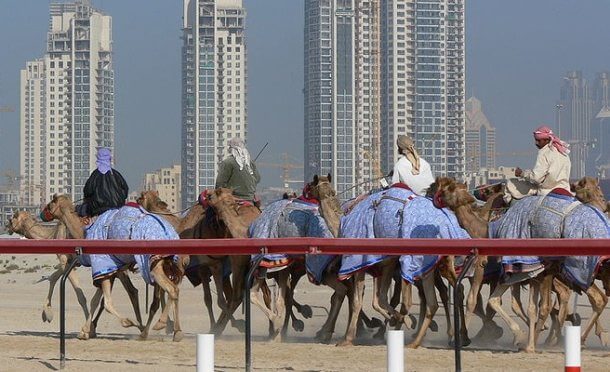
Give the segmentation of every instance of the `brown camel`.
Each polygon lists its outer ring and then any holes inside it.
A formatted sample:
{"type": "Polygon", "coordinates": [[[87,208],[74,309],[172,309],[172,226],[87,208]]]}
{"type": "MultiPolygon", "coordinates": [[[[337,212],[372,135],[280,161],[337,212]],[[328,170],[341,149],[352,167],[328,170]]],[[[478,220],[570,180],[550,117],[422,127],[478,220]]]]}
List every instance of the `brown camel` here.
{"type": "MultiPolygon", "coordinates": [[[[43,225],[39,223],[26,211],[17,211],[10,220],[8,227],[10,233],[16,232],[24,236],[29,239],[61,239],[72,238],[67,234],[66,227],[62,222],[52,225],[43,225]]],[[[53,317],[51,302],[55,284],[64,273],[68,264],[72,260],[78,258],[73,254],[58,254],[57,256],[60,262],[60,266],[49,278],[50,285],[46,300],[43,306],[43,321],[51,321],[53,317]]],[[[122,270],[116,274],[128,294],[137,318],[141,323],[141,318],[138,299],[138,291],[131,281],[126,271],[122,270]]],[[[89,312],[85,295],[80,287],[78,276],[74,268],[67,277],[73,286],[80,304],[85,314],[85,319],[89,320],[89,312]]],[[[88,333],[81,331],[77,337],[81,339],[87,339],[96,335],[97,320],[99,320],[99,314],[92,322],[88,333]]],[[[98,289],[96,295],[101,296],[101,290],[98,289]]]]}
{"type": "MultiPolygon", "coordinates": [[[[178,312],[178,296],[179,292],[178,285],[181,278],[177,269],[170,258],[163,258],[156,260],[151,260],[150,274],[155,283],[155,287],[158,286],[168,294],[169,300],[169,304],[164,310],[158,322],[152,328],[158,330],[165,328],[169,315],[169,310],[173,308],[174,312],[174,341],[180,341],[183,336],[180,326],[178,312]]],[[[73,237],[84,238],[84,234],[78,218],[74,210],[74,206],[71,200],[65,195],[56,195],[46,208],[55,218],[63,222],[73,237]]],[[[137,324],[128,318],[123,318],[118,312],[114,306],[111,295],[113,276],[101,278],[100,284],[104,299],[104,307],[106,311],[116,316],[124,327],[137,326],[141,331],[141,337],[146,339],[154,314],[158,310],[159,302],[159,298],[155,297],[151,306],[148,320],[145,327],[140,323],[137,324]]],[[[92,300],[90,319],[83,328],[83,332],[87,333],[91,326],[91,315],[94,309],[99,305],[100,297],[95,295],[92,300]]],[[[155,293],[160,292],[156,289],[155,293]]]]}

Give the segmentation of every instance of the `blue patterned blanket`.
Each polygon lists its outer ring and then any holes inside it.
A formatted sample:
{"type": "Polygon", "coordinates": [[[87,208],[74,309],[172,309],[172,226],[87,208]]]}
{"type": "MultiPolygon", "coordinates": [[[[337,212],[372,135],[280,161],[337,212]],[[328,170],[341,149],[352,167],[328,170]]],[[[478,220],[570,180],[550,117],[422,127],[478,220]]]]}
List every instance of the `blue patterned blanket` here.
{"type": "MultiPolygon", "coordinates": [[[[352,213],[342,219],[341,236],[357,238],[429,238],[460,239],[469,238],[467,232],[460,227],[456,217],[449,209],[437,209],[430,199],[416,195],[412,191],[401,188],[391,188],[385,191],[371,195],[368,199],[363,201],[353,209],[352,213]]],[[[441,257],[434,255],[405,255],[400,258],[402,279],[413,282],[432,269],[438,262],[441,257]]],[[[360,266],[354,265],[355,259],[343,260],[340,274],[346,275],[364,267],[370,262],[381,261],[384,256],[365,256],[361,261],[360,266]]]]}
{"type": "MultiPolygon", "coordinates": [[[[125,206],[117,210],[110,210],[100,215],[86,232],[86,239],[146,240],[160,240],[179,239],[178,235],[172,226],[164,219],[148,212],[141,207],[125,206]]],[[[147,283],[152,284],[154,280],[150,274],[151,255],[91,255],[92,274],[94,282],[107,275],[111,274],[126,265],[137,263],[142,276],[147,283]]]]}
{"type": "MultiPolygon", "coordinates": [[[[332,235],[320,213],[317,205],[296,199],[292,200],[281,199],[268,205],[261,214],[249,227],[249,237],[254,238],[274,238],[297,237],[312,237],[331,238],[332,235]]],[[[321,282],[324,271],[334,256],[330,255],[307,255],[305,260],[308,276],[316,285],[321,282]]],[[[263,260],[270,262],[289,262],[291,258],[286,255],[277,254],[263,255],[263,260]]]]}

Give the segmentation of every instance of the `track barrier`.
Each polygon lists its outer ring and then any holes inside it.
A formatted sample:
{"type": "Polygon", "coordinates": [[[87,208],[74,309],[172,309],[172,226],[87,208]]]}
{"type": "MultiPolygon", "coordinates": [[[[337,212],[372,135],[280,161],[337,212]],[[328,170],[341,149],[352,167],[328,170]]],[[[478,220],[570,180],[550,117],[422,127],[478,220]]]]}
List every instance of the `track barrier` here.
{"type": "Polygon", "coordinates": [[[564,332],[565,366],[565,372],[581,372],[581,326],[564,326],[564,332]]]}
{"type": "MultiPolygon", "coordinates": [[[[576,254],[580,256],[610,256],[610,239],[462,239],[458,240],[442,239],[339,239],[317,238],[278,238],[276,239],[222,239],[144,240],[54,240],[0,239],[0,254],[86,254],[179,254],[224,256],[229,255],[249,255],[279,253],[294,254],[327,254],[334,255],[351,254],[408,255],[415,254],[468,256],[467,265],[471,265],[476,255],[495,256],[568,256],[576,254]]],[[[64,368],[66,359],[65,346],[65,279],[78,260],[74,260],[71,266],[65,271],[60,283],[60,368],[64,368]]],[[[252,367],[251,348],[250,311],[248,289],[244,291],[246,327],[246,370],[250,371],[252,367]]],[[[455,335],[455,371],[461,371],[461,341],[456,330],[455,335]]],[[[460,321],[454,289],[454,323],[457,327],[460,321]]],[[[566,371],[581,371],[579,367],[567,366],[568,355],[566,347],[566,371]]],[[[578,346],[580,343],[580,331],[571,331],[578,335],[578,346]]],[[[580,365],[580,346],[578,347],[578,365],[580,365]]],[[[463,275],[459,276],[457,285],[463,279],[463,275]]],[[[252,272],[247,279],[251,284],[252,272]]],[[[462,273],[467,271],[466,266],[462,273]]]]}
{"type": "Polygon", "coordinates": [[[197,365],[197,372],[214,372],[214,334],[197,334],[197,351],[196,355],[197,365]]]}
{"type": "Polygon", "coordinates": [[[387,333],[387,372],[404,372],[404,355],[405,351],[404,344],[404,330],[389,330],[387,333]]]}

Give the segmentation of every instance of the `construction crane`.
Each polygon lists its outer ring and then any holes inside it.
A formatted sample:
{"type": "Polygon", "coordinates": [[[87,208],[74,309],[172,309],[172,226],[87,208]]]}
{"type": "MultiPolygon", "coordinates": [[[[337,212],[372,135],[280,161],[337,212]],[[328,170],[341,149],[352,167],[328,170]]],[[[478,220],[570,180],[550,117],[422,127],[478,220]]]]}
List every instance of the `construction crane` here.
{"type": "Polygon", "coordinates": [[[266,168],[278,168],[282,170],[281,178],[284,186],[284,188],[290,188],[290,183],[296,183],[302,184],[305,182],[303,180],[299,180],[291,179],[290,173],[292,169],[302,169],[304,168],[303,164],[295,163],[290,163],[290,156],[286,153],[282,153],[282,162],[280,163],[261,162],[257,162],[257,167],[266,168]]]}
{"type": "Polygon", "coordinates": [[[14,112],[14,108],[10,106],[0,106],[0,113],[3,113],[14,112]]]}

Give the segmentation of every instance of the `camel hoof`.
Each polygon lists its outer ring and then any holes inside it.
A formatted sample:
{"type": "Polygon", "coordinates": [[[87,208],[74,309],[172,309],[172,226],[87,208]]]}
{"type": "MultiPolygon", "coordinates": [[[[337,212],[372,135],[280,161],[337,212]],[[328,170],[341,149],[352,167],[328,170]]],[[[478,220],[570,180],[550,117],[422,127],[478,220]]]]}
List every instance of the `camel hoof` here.
{"type": "Polygon", "coordinates": [[[149,330],[145,329],[143,330],[142,330],[139,336],[139,340],[143,341],[147,339],[148,337],[148,331],[149,330]]]}
{"type": "Polygon", "coordinates": [[[244,333],[245,333],[245,321],[241,319],[231,321],[231,325],[239,331],[237,332],[244,333]]]}
{"type": "Polygon", "coordinates": [[[85,332],[81,331],[77,336],[78,339],[81,340],[88,340],[89,338],[89,334],[85,332]]]}
{"type": "Polygon", "coordinates": [[[565,319],[571,322],[573,326],[580,326],[582,321],[580,316],[578,313],[574,313],[569,316],[565,319]]]}
{"type": "Polygon", "coordinates": [[[530,354],[536,353],[535,352],[535,348],[534,346],[530,346],[528,345],[527,347],[523,348],[520,349],[520,351],[530,354]]]}
{"type": "Polygon", "coordinates": [[[303,305],[302,304],[300,313],[305,319],[309,319],[312,318],[313,314],[313,312],[311,306],[307,305],[303,305]]]}
{"type": "Polygon", "coordinates": [[[54,316],[53,311],[51,307],[44,307],[43,310],[42,314],[42,318],[43,322],[48,322],[50,323],[53,319],[54,316]]]}
{"type": "Polygon", "coordinates": [[[302,320],[296,319],[292,321],[292,325],[293,329],[297,332],[303,332],[304,328],[304,323],[302,320]]]}
{"type": "Polygon", "coordinates": [[[410,349],[417,349],[420,345],[420,344],[416,342],[413,342],[409,343],[406,347],[410,349]]]}
{"type": "Polygon", "coordinates": [[[411,314],[409,314],[408,317],[409,320],[410,318],[410,324],[409,326],[406,322],[407,317],[404,318],[405,322],[405,325],[409,328],[413,330],[416,328],[417,324],[417,320],[415,316],[411,314]]]}
{"type": "Polygon", "coordinates": [[[153,326],[153,330],[157,330],[156,331],[164,329],[166,326],[166,324],[167,323],[160,320],[153,326]]]}
{"type": "Polygon", "coordinates": [[[385,326],[385,323],[381,320],[375,317],[372,317],[370,323],[370,328],[379,328],[385,326]]]}
{"type": "Polygon", "coordinates": [[[133,327],[137,325],[134,322],[127,318],[123,318],[122,320],[121,318],[121,324],[124,328],[133,327]]]}
{"type": "Polygon", "coordinates": [[[173,341],[176,342],[180,342],[183,338],[184,336],[182,331],[176,331],[174,332],[173,341]]]}
{"type": "Polygon", "coordinates": [[[345,347],[354,346],[354,345],[353,341],[346,340],[342,340],[335,345],[338,347],[345,347]]]}
{"type": "Polygon", "coordinates": [[[174,323],[170,318],[167,323],[165,329],[166,336],[174,333],[174,323]]]}
{"type": "MultiPolygon", "coordinates": [[[[462,347],[466,347],[470,345],[471,344],[471,340],[466,336],[462,336],[460,340],[461,345],[459,346],[462,347]]],[[[454,347],[455,345],[455,340],[451,339],[448,343],[450,347],[454,347]]]]}
{"type": "Polygon", "coordinates": [[[438,324],[435,320],[431,320],[429,327],[429,329],[433,332],[438,332],[439,328],[438,324]]]}
{"type": "Polygon", "coordinates": [[[521,348],[520,346],[525,344],[525,340],[527,340],[527,335],[523,330],[519,330],[518,332],[514,334],[513,345],[523,350],[523,351],[527,351],[525,349],[529,348],[529,346],[525,348],[521,348]]]}
{"type": "Polygon", "coordinates": [[[317,332],[315,336],[315,340],[321,343],[327,344],[330,343],[332,336],[332,332],[326,332],[322,330],[321,330],[317,332]]]}

